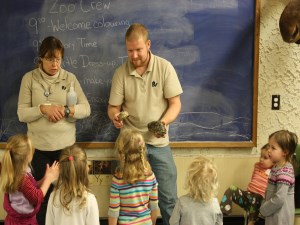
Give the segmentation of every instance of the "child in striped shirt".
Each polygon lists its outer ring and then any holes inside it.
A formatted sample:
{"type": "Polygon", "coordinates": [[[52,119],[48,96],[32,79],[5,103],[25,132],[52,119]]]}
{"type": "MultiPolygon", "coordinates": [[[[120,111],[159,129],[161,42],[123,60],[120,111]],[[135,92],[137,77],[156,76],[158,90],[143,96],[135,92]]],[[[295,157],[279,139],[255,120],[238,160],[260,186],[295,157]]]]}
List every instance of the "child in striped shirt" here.
{"type": "Polygon", "coordinates": [[[108,214],[109,218],[109,225],[124,224],[132,224],[137,225],[141,224],[146,225],[151,225],[156,223],[156,221],[158,210],[158,191],[157,187],[158,185],[154,174],[151,169],[150,165],[146,158],[146,148],[143,136],[138,132],[130,129],[122,130],[116,142],[116,148],[120,164],[116,171],[115,175],[113,177],[110,192],[110,201],[108,214]]]}
{"type": "Polygon", "coordinates": [[[221,210],[223,214],[228,215],[232,212],[232,201],[237,204],[249,213],[248,218],[248,225],[253,225],[257,221],[261,204],[264,197],[268,179],[268,176],[273,165],[268,153],[269,145],[267,144],[261,148],[261,153],[259,162],[255,163],[250,183],[248,185],[247,191],[242,190],[236,186],[232,185],[226,190],[220,204],[221,210]]]}

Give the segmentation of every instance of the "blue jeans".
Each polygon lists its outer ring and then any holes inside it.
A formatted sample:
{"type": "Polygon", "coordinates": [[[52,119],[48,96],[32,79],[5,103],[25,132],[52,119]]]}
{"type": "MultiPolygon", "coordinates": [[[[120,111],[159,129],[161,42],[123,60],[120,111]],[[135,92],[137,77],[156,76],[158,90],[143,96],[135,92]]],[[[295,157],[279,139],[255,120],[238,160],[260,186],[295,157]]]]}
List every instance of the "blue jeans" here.
{"type": "Polygon", "coordinates": [[[169,145],[164,147],[157,147],[147,144],[147,156],[150,164],[158,182],[158,192],[159,206],[163,222],[164,225],[169,225],[169,220],[177,200],[177,171],[175,163],[173,157],[172,152],[169,145]]]}

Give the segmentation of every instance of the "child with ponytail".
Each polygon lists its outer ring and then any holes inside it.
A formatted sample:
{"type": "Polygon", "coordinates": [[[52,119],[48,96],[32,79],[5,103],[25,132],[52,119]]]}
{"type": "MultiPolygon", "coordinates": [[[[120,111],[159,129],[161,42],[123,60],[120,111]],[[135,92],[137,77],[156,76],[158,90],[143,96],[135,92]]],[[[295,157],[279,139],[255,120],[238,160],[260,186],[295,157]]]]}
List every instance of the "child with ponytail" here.
{"type": "Polygon", "coordinates": [[[52,166],[46,165],[46,171],[44,176],[40,181],[36,181],[32,175],[30,166],[35,149],[27,135],[23,134],[16,134],[8,139],[2,160],[2,167],[0,173],[0,190],[4,192],[4,201],[3,205],[7,215],[4,222],[7,225],[39,225],[36,219],[36,215],[52,182],[53,182],[57,179],[59,172],[59,166],[57,162],[54,162],[52,166]]]}
{"type": "Polygon", "coordinates": [[[98,205],[96,198],[93,194],[89,192],[88,185],[89,187],[88,172],[88,163],[87,156],[84,150],[77,145],[73,145],[62,150],[59,161],[60,165],[60,171],[58,180],[54,190],[51,194],[48,203],[46,217],[46,225],[55,225],[59,224],[72,225],[100,225],[98,205]]]}
{"type": "Polygon", "coordinates": [[[132,224],[137,225],[141,224],[146,225],[150,225],[155,224],[158,210],[158,193],[156,177],[152,171],[149,163],[146,158],[146,146],[142,135],[137,131],[126,129],[122,130],[116,142],[116,148],[120,164],[116,171],[116,172],[112,179],[112,183],[110,191],[109,218],[109,225],[124,224],[132,224]]]}

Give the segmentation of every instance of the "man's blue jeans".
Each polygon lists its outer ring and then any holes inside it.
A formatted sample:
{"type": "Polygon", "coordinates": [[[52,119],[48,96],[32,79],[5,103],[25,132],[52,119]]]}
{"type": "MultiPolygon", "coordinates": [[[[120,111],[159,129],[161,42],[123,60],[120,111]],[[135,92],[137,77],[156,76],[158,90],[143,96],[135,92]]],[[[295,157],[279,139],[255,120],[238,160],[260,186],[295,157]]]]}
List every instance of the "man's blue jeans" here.
{"type": "Polygon", "coordinates": [[[158,192],[159,206],[163,221],[163,225],[169,225],[169,220],[177,200],[177,171],[175,163],[173,157],[172,152],[169,145],[164,147],[157,147],[147,144],[147,156],[150,164],[158,182],[158,192]]]}

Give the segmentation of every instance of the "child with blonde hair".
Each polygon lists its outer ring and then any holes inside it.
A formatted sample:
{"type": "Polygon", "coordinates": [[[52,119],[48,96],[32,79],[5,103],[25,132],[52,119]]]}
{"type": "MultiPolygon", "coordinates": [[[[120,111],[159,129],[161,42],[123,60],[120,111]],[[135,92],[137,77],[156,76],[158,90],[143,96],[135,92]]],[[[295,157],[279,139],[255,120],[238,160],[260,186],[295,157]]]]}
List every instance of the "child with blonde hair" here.
{"type": "Polygon", "coordinates": [[[260,212],[265,218],[265,224],[268,225],[294,225],[294,215],[295,211],[294,198],[294,186],[295,182],[294,171],[293,166],[296,165],[296,158],[294,154],[298,141],[296,134],[287,130],[280,130],[273,133],[269,136],[269,154],[270,158],[274,164],[272,168],[268,179],[268,183],[265,195],[265,200],[262,204],[260,208],[260,212]]]}
{"type": "Polygon", "coordinates": [[[62,150],[59,161],[60,165],[60,171],[57,183],[53,191],[50,196],[48,203],[46,217],[46,225],[68,224],[73,225],[100,225],[98,204],[95,196],[89,192],[88,185],[89,187],[88,172],[89,171],[87,156],[84,150],[77,145],[73,145],[62,150]]]}
{"type": "Polygon", "coordinates": [[[170,225],[223,225],[223,218],[217,198],[216,198],[219,186],[218,181],[216,168],[210,159],[201,156],[197,158],[193,161],[189,167],[187,172],[185,184],[185,188],[188,189],[189,193],[180,197],[176,203],[176,204],[170,219],[170,225]]]}
{"type": "Polygon", "coordinates": [[[127,129],[121,131],[116,143],[116,148],[120,164],[116,171],[116,172],[112,179],[112,183],[110,191],[110,201],[108,214],[109,216],[109,225],[123,224],[146,225],[151,225],[156,223],[157,214],[158,212],[158,202],[157,181],[149,163],[146,158],[146,146],[142,135],[138,131],[127,129]]]}
{"type": "Polygon", "coordinates": [[[46,171],[43,179],[37,182],[32,175],[30,165],[35,150],[30,139],[24,134],[19,134],[12,136],[8,139],[2,160],[2,166],[0,176],[0,188],[4,193],[4,208],[7,213],[5,220],[5,224],[14,225],[38,225],[36,218],[36,215],[51,184],[53,182],[57,179],[59,172],[59,167],[57,162],[54,162],[52,166],[46,165],[46,171]]]}
{"type": "Polygon", "coordinates": [[[232,210],[232,202],[236,203],[245,210],[248,216],[248,225],[254,225],[259,219],[259,209],[264,197],[269,175],[273,164],[269,156],[268,149],[269,151],[269,145],[265,144],[261,149],[259,161],[255,163],[251,179],[248,185],[247,190],[243,190],[238,187],[231,185],[225,192],[220,204],[222,212],[227,215],[231,214],[232,210]]]}

